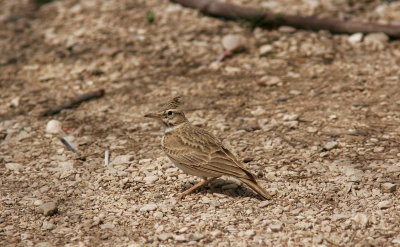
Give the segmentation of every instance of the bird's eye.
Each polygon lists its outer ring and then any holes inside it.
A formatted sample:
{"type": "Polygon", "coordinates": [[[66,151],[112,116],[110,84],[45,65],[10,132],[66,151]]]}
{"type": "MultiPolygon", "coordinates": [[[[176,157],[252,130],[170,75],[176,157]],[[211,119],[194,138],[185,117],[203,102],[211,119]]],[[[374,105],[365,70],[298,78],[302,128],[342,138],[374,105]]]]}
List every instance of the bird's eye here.
{"type": "Polygon", "coordinates": [[[172,111],[168,111],[167,113],[168,115],[172,115],[173,114],[172,111]]]}

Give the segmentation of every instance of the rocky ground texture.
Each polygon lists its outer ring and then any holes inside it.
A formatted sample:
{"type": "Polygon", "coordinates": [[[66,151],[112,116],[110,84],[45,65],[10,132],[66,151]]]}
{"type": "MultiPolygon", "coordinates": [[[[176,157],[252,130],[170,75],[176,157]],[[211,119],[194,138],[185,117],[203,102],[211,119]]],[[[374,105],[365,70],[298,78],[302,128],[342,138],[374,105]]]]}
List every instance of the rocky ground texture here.
{"type": "MultiPolygon", "coordinates": [[[[398,189],[400,172],[400,71],[400,41],[390,41],[384,34],[333,35],[326,31],[314,32],[286,27],[271,29],[252,28],[248,23],[226,21],[204,16],[195,11],[164,0],[59,0],[37,8],[28,0],[0,0],[0,21],[0,246],[7,246],[201,246],[396,246],[400,244],[400,202],[398,189]],[[194,124],[208,129],[220,138],[259,179],[262,186],[274,196],[271,200],[263,201],[248,188],[229,177],[224,177],[182,200],[177,200],[178,194],[200,180],[179,172],[160,150],[161,127],[155,122],[143,118],[144,114],[177,93],[183,95],[188,117],[194,124]],[[105,96],[49,117],[41,117],[40,113],[77,95],[102,88],[106,90],[105,96]],[[245,49],[228,57],[217,65],[216,60],[223,50],[221,40],[227,34],[240,34],[245,41],[245,49]],[[78,155],[68,150],[59,140],[64,138],[83,155],[78,155]],[[104,156],[106,150],[110,151],[110,164],[105,167],[104,156]]],[[[234,1],[234,2],[306,15],[331,16],[344,19],[385,23],[400,23],[400,1],[260,1],[234,1]]]]}

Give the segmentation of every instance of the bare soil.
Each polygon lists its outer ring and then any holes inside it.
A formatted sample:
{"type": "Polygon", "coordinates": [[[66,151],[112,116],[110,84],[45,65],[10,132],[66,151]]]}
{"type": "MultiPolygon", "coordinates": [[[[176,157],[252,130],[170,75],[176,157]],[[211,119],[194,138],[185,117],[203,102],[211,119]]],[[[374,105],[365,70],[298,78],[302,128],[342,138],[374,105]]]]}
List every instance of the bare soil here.
{"type": "MultiPolygon", "coordinates": [[[[167,1],[159,0],[84,0],[59,0],[37,8],[28,0],[0,1],[0,139],[0,246],[187,246],[398,246],[400,242],[400,202],[398,189],[400,172],[400,71],[400,41],[386,41],[384,35],[364,35],[360,41],[354,36],[297,30],[287,27],[272,29],[251,28],[249,24],[216,19],[167,1]],[[229,177],[224,177],[182,200],[177,200],[177,195],[200,179],[179,172],[160,150],[161,126],[142,116],[170,97],[179,94],[184,96],[189,121],[213,132],[259,177],[261,185],[274,196],[272,200],[263,201],[248,188],[229,177]],[[106,95],[50,117],[40,117],[42,112],[80,94],[105,88],[106,95]],[[218,65],[214,62],[223,50],[221,39],[228,34],[239,34],[246,38],[246,49],[230,56],[218,65]],[[53,119],[62,123],[62,132],[57,134],[46,133],[46,124],[53,119]],[[66,138],[83,156],[72,153],[59,141],[60,136],[66,138]],[[42,208],[49,202],[56,202],[57,213],[45,213],[42,208]],[[104,152],[110,150],[110,165],[104,166],[104,152]],[[153,12],[156,19],[151,23],[145,14],[153,12]],[[270,45],[265,53],[261,54],[261,46],[270,45]]],[[[400,23],[400,5],[398,1],[254,1],[233,2],[307,15],[311,14],[382,23],[400,23]]]]}

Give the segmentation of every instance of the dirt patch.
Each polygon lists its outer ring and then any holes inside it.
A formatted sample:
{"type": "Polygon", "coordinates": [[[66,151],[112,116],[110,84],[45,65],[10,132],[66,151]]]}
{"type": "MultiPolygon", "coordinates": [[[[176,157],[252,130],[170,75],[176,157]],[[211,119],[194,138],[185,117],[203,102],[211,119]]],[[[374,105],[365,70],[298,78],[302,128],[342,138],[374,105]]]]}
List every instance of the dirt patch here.
{"type": "MultiPolygon", "coordinates": [[[[0,242],[2,246],[54,246],[64,245],[103,246],[182,245],[239,246],[356,245],[396,245],[400,243],[398,184],[400,172],[399,127],[400,120],[399,41],[386,41],[383,35],[367,36],[333,35],[324,31],[312,32],[285,27],[274,30],[259,29],[251,30],[247,24],[218,20],[166,1],[85,1],[65,0],[52,2],[36,9],[29,0],[1,1],[0,18],[0,242]],[[198,180],[179,171],[160,151],[161,128],[158,124],[143,118],[143,114],[175,94],[183,94],[190,122],[214,132],[259,178],[261,185],[275,197],[269,201],[262,201],[249,189],[230,178],[222,178],[180,202],[176,196],[198,180]],[[105,96],[47,118],[40,117],[41,112],[79,94],[105,88],[105,96]],[[222,51],[221,38],[232,33],[243,35],[247,41],[247,49],[231,56],[217,66],[214,62],[222,51]],[[62,123],[62,134],[46,134],[46,125],[52,118],[62,123]],[[84,155],[80,156],[67,150],[58,137],[63,137],[84,155]],[[110,150],[110,166],[104,166],[104,152],[110,150]],[[154,13],[154,22],[150,23],[146,15],[150,11],[154,13]]],[[[396,1],[361,3],[350,1],[303,1],[241,1],[246,4],[274,8],[274,10],[386,23],[400,20],[400,3],[396,1]]]]}

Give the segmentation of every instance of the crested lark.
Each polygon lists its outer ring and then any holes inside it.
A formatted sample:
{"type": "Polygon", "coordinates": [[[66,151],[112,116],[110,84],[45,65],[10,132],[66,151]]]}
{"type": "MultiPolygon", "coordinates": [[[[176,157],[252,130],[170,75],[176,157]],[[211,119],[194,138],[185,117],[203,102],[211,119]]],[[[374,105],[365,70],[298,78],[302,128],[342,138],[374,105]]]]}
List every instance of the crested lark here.
{"type": "Polygon", "coordinates": [[[256,192],[265,199],[269,199],[270,195],[258,185],[254,175],[245,169],[242,163],[238,161],[232,153],[224,147],[220,141],[209,132],[201,128],[191,125],[181,110],[179,110],[180,103],[180,97],[175,97],[162,106],[159,111],[152,113],[146,114],[145,117],[153,118],[159,120],[165,128],[165,132],[161,142],[163,150],[173,163],[185,173],[203,178],[203,181],[183,192],[180,196],[180,199],[196,189],[209,183],[222,175],[226,175],[234,177],[245,183],[256,192]]]}

